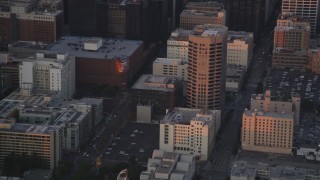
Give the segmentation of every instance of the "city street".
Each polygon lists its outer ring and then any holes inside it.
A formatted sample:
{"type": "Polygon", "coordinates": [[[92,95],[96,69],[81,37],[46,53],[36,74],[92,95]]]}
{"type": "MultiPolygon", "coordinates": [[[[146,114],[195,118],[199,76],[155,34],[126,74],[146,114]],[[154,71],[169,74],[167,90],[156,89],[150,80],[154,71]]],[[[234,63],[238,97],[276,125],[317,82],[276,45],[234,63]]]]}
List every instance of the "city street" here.
{"type": "Polygon", "coordinates": [[[266,27],[258,42],[257,46],[255,48],[254,55],[253,59],[251,63],[251,72],[248,78],[248,81],[243,92],[239,92],[233,104],[230,105],[230,107],[226,107],[226,109],[234,109],[232,118],[226,125],[222,131],[221,137],[219,141],[215,143],[214,149],[211,155],[211,159],[204,164],[200,164],[201,175],[201,179],[210,179],[214,180],[225,179],[229,176],[230,172],[233,162],[233,155],[234,147],[239,140],[239,133],[241,125],[243,111],[249,106],[250,102],[251,95],[254,94],[258,83],[261,81],[265,81],[265,77],[263,77],[263,71],[269,72],[271,65],[271,50],[273,42],[273,31],[274,23],[270,27],[266,27]]]}

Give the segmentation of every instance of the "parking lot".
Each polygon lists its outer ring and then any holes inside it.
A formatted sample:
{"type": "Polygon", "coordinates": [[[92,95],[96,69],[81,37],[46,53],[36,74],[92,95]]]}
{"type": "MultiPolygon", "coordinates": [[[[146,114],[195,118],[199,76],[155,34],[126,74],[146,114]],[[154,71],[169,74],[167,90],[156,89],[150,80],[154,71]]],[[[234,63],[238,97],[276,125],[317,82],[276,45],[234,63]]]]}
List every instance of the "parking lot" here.
{"type": "MultiPolygon", "coordinates": [[[[320,105],[320,79],[318,75],[314,75],[310,73],[305,73],[287,70],[273,70],[268,78],[266,86],[267,89],[271,89],[272,96],[275,96],[284,99],[290,99],[291,95],[298,93],[301,97],[302,104],[306,102],[311,102],[311,106],[314,105],[320,105]]],[[[302,107],[300,113],[300,122],[299,127],[295,128],[294,139],[294,147],[312,146],[317,146],[320,142],[320,118],[317,118],[316,113],[312,108],[308,108],[302,107]]]]}
{"type": "Polygon", "coordinates": [[[135,156],[138,162],[142,163],[146,163],[151,156],[154,149],[159,149],[159,124],[150,124],[130,122],[121,130],[117,136],[113,137],[112,141],[104,153],[103,158],[107,160],[116,161],[127,161],[130,156],[135,156]]]}
{"type": "Polygon", "coordinates": [[[291,98],[291,95],[296,93],[300,94],[302,101],[308,101],[312,102],[316,104],[320,104],[320,95],[319,97],[320,91],[320,79],[318,75],[314,75],[310,73],[306,73],[287,70],[272,70],[269,77],[267,81],[266,88],[271,90],[272,96],[276,96],[278,97],[288,99],[286,98],[291,98]]]}

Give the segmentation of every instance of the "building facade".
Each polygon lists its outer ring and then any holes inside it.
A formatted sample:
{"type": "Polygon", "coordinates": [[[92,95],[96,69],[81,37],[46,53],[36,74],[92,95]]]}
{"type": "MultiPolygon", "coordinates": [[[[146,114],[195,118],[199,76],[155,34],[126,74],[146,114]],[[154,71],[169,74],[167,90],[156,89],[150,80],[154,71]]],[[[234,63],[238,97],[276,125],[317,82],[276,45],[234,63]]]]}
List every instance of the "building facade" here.
{"type": "Polygon", "coordinates": [[[189,45],[188,39],[189,35],[191,32],[191,30],[177,29],[173,31],[167,41],[167,58],[178,59],[182,59],[186,61],[188,60],[188,43],[189,45]]]}
{"type": "Polygon", "coordinates": [[[294,121],[295,125],[299,125],[300,111],[300,107],[301,99],[300,95],[292,95],[291,99],[281,99],[276,97],[272,97],[271,95],[271,91],[270,90],[266,90],[265,94],[253,94],[251,97],[251,102],[250,106],[251,110],[255,110],[256,109],[259,111],[277,113],[283,113],[281,112],[288,113],[294,113],[294,121]]]}
{"type": "Polygon", "coordinates": [[[153,75],[164,76],[170,76],[182,78],[185,82],[188,78],[187,77],[188,66],[187,62],[182,59],[177,59],[161,58],[157,58],[153,63],[153,75]]]}
{"type": "Polygon", "coordinates": [[[33,90],[41,90],[51,92],[57,92],[57,96],[68,99],[72,98],[75,92],[75,62],[74,57],[70,56],[66,54],[51,54],[37,53],[36,57],[23,61],[19,66],[20,87],[20,91],[22,94],[29,95],[31,94],[33,90]]]}
{"type": "Polygon", "coordinates": [[[0,119],[0,144],[1,142],[0,151],[0,167],[4,167],[4,161],[7,156],[13,153],[17,156],[22,156],[34,162],[38,167],[34,168],[48,169],[52,170],[59,165],[59,161],[61,160],[62,151],[63,135],[63,131],[60,127],[54,126],[39,125],[25,124],[16,123],[12,120],[0,119]],[[12,141],[13,138],[16,141],[12,141]]]}
{"type": "Polygon", "coordinates": [[[53,43],[62,36],[64,21],[63,15],[63,11],[51,8],[52,9],[41,9],[37,3],[31,2],[19,2],[15,3],[11,3],[10,5],[5,5],[1,8],[0,13],[0,35],[2,39],[6,42],[11,42],[19,40],[26,41],[40,41],[49,43],[53,43]]]}
{"type": "Polygon", "coordinates": [[[290,49],[276,48],[273,50],[272,57],[272,68],[275,69],[291,69],[299,71],[306,71],[308,59],[306,50],[296,50],[290,49]]]}
{"type": "Polygon", "coordinates": [[[76,65],[76,81],[77,85],[109,85],[123,88],[127,87],[128,84],[140,69],[144,62],[143,53],[143,41],[113,39],[97,38],[91,38],[72,36],[65,36],[48,49],[54,52],[64,52],[75,57],[76,65]]]}
{"type": "Polygon", "coordinates": [[[283,0],[282,3],[282,14],[293,14],[298,16],[309,20],[310,24],[310,33],[314,35],[317,31],[318,15],[319,1],[317,0],[283,0]]]}
{"type": "Polygon", "coordinates": [[[274,48],[294,49],[295,50],[306,50],[309,48],[310,38],[310,24],[308,20],[297,17],[299,16],[291,15],[280,15],[277,21],[277,26],[275,27],[274,34],[274,48]]]}
{"type": "Polygon", "coordinates": [[[191,108],[203,108],[205,107],[209,109],[222,109],[224,105],[225,82],[226,70],[227,40],[228,28],[221,25],[216,25],[208,24],[206,25],[200,25],[195,27],[189,37],[188,66],[187,101],[187,106],[191,108]]]}
{"type": "Polygon", "coordinates": [[[243,114],[242,121],[241,141],[243,150],[265,152],[272,153],[287,154],[291,154],[293,145],[294,121],[294,113],[279,113],[267,112],[252,110],[246,110],[243,114]]]}
{"type": "Polygon", "coordinates": [[[227,65],[226,72],[226,92],[239,92],[240,89],[241,91],[243,81],[244,79],[245,67],[238,65],[227,65]]]}
{"type": "Polygon", "coordinates": [[[180,108],[176,108],[173,110],[168,112],[160,122],[160,131],[159,148],[168,152],[172,152],[184,154],[190,154],[202,160],[206,161],[213,148],[215,141],[215,137],[220,127],[221,114],[221,110],[204,110],[196,109],[180,108]]]}
{"type": "Polygon", "coordinates": [[[254,40],[253,33],[247,32],[228,31],[227,55],[227,64],[230,65],[239,65],[245,68],[245,70],[248,68],[253,57],[254,40]]]}
{"type": "Polygon", "coordinates": [[[180,106],[182,102],[183,90],[183,82],[182,78],[166,76],[156,76],[145,74],[141,76],[131,88],[130,93],[132,98],[132,108],[135,109],[137,105],[146,105],[151,106],[155,116],[166,114],[165,113],[167,109],[171,109],[176,106],[180,106]]]}

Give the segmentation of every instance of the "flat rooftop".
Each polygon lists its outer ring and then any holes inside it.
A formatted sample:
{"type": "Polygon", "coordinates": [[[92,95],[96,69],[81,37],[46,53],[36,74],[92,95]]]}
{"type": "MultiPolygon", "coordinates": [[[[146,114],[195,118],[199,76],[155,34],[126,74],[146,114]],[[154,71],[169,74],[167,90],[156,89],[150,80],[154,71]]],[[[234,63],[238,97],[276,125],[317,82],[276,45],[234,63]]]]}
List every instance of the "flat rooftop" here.
{"type": "Polygon", "coordinates": [[[198,8],[196,7],[201,8],[207,8],[214,9],[212,8],[217,9],[222,9],[223,7],[223,3],[222,3],[215,1],[207,1],[205,2],[188,2],[186,5],[186,7],[187,9],[198,8]]]}
{"type": "Polygon", "coordinates": [[[9,101],[4,100],[0,101],[0,117],[5,118],[6,118],[15,110],[19,107],[20,103],[15,101],[9,101]]]}
{"type": "Polygon", "coordinates": [[[257,113],[257,116],[263,116],[267,117],[282,118],[289,119],[293,121],[294,119],[294,114],[292,113],[281,113],[265,112],[259,111],[249,110],[245,110],[245,112],[244,112],[246,116],[252,116],[253,113],[257,113]]]}
{"type": "Polygon", "coordinates": [[[157,64],[172,65],[187,65],[187,61],[186,61],[182,59],[178,59],[162,58],[158,58],[152,63],[157,64]]]}
{"type": "Polygon", "coordinates": [[[9,44],[9,49],[12,48],[24,48],[31,49],[42,50],[46,50],[49,46],[50,45],[41,42],[31,41],[19,41],[15,42],[11,44],[9,44]]]}
{"type": "Polygon", "coordinates": [[[76,57],[90,58],[101,59],[107,59],[105,60],[117,58],[123,59],[127,59],[142,45],[142,41],[131,40],[109,39],[102,39],[102,46],[96,51],[84,50],[84,43],[93,38],[88,37],[71,36],[64,36],[50,47],[49,50],[59,53],[63,52],[76,57]]]}
{"type": "Polygon", "coordinates": [[[0,131],[12,132],[16,132],[30,134],[49,134],[53,131],[60,129],[60,127],[56,126],[42,125],[26,124],[20,123],[16,123],[10,128],[0,128],[0,131]]]}
{"type": "Polygon", "coordinates": [[[49,93],[46,91],[35,91],[33,95],[29,96],[25,96],[20,94],[20,89],[17,89],[5,98],[4,100],[9,101],[13,101],[21,103],[26,105],[35,106],[42,106],[46,105],[48,101],[45,100],[45,97],[54,97],[54,93],[49,93]]]}
{"type": "Polygon", "coordinates": [[[226,26],[214,24],[206,24],[204,25],[199,25],[195,26],[195,27],[192,31],[191,35],[193,36],[208,37],[222,36],[227,33],[228,28],[226,26]]]}
{"type": "Polygon", "coordinates": [[[277,49],[276,47],[273,51],[273,53],[278,53],[289,54],[302,56],[301,55],[307,56],[307,51],[305,50],[299,50],[289,49],[277,47],[277,49]]]}
{"type": "Polygon", "coordinates": [[[253,34],[252,32],[238,31],[228,31],[228,42],[233,42],[235,40],[241,40],[246,42],[247,43],[252,42],[253,44],[253,34]]]}
{"type": "Polygon", "coordinates": [[[140,76],[140,77],[136,82],[131,88],[132,89],[154,90],[161,91],[172,91],[176,88],[175,84],[176,85],[178,81],[182,81],[182,78],[176,77],[162,76],[146,74],[144,74],[140,76]]]}
{"type": "Polygon", "coordinates": [[[188,38],[192,31],[193,30],[178,29],[180,28],[176,29],[172,32],[171,33],[170,37],[169,37],[168,41],[188,41],[188,38]]]}
{"type": "Polygon", "coordinates": [[[205,11],[189,10],[185,9],[185,11],[184,9],[182,13],[181,11],[180,17],[183,16],[193,16],[200,17],[198,16],[211,17],[216,17],[218,15],[218,11],[212,12],[214,11],[205,11]]]}

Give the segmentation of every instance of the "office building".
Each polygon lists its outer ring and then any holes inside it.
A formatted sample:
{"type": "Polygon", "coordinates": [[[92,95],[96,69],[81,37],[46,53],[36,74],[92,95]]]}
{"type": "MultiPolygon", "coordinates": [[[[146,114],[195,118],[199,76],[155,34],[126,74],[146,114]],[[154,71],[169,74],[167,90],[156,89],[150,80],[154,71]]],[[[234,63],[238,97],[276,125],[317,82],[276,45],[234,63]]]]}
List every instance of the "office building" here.
{"type": "Polygon", "coordinates": [[[320,49],[309,49],[308,52],[308,59],[307,70],[315,74],[320,75],[320,49]]]}
{"type": "Polygon", "coordinates": [[[257,109],[259,111],[275,113],[294,113],[294,121],[295,125],[299,125],[300,111],[300,107],[301,99],[300,95],[293,95],[292,94],[291,99],[283,99],[271,96],[271,92],[270,90],[266,90],[265,94],[254,94],[251,96],[251,100],[250,109],[253,110],[257,109]]]}
{"type": "Polygon", "coordinates": [[[225,25],[226,17],[226,13],[224,9],[222,9],[218,11],[205,11],[193,10],[189,10],[185,9],[180,15],[180,28],[188,30],[192,30],[196,25],[209,24],[216,24],[225,25]]]}
{"type": "Polygon", "coordinates": [[[167,41],[167,58],[176,59],[182,59],[186,61],[188,60],[188,44],[189,46],[188,38],[192,31],[191,30],[177,29],[173,31],[167,41]]]}
{"type": "Polygon", "coordinates": [[[233,31],[229,31],[228,33],[227,54],[227,64],[230,65],[239,65],[245,68],[245,70],[248,68],[253,57],[254,40],[253,33],[240,31],[241,32],[233,31]]]}
{"type": "Polygon", "coordinates": [[[43,169],[48,169],[52,170],[59,165],[59,161],[61,160],[62,151],[63,135],[63,131],[60,127],[54,126],[41,125],[23,124],[17,123],[13,120],[1,119],[0,122],[0,140],[1,144],[0,149],[0,167],[4,167],[4,161],[7,156],[13,153],[17,156],[22,156],[35,164],[34,168],[43,169]],[[14,141],[11,140],[14,139],[14,141]]]}
{"type": "Polygon", "coordinates": [[[227,65],[226,72],[226,92],[239,92],[239,90],[241,90],[244,77],[245,71],[245,67],[244,67],[240,65],[227,65]]]}
{"type": "Polygon", "coordinates": [[[200,160],[206,161],[212,151],[213,146],[215,142],[215,137],[220,127],[221,114],[220,110],[195,109],[181,108],[175,108],[167,113],[163,118],[160,123],[160,131],[159,148],[168,152],[171,152],[185,154],[190,154],[196,157],[200,160]]]}
{"type": "Polygon", "coordinates": [[[317,0],[283,0],[282,3],[282,14],[291,14],[296,15],[303,18],[308,19],[310,23],[310,33],[314,35],[317,31],[318,15],[319,1],[317,0]]]}
{"type": "Polygon", "coordinates": [[[195,159],[192,155],[188,155],[170,152],[166,152],[162,150],[154,150],[152,154],[152,158],[149,158],[146,171],[142,171],[140,175],[140,180],[148,180],[165,179],[170,180],[168,179],[173,179],[177,180],[179,179],[188,180],[192,180],[195,172],[195,159]]]}
{"type": "Polygon", "coordinates": [[[120,87],[126,87],[128,82],[134,77],[144,63],[143,52],[143,41],[113,39],[93,38],[70,36],[65,36],[48,49],[54,52],[63,52],[75,57],[76,65],[76,81],[77,85],[110,85],[120,87]]]}
{"type": "Polygon", "coordinates": [[[206,11],[219,11],[223,9],[224,9],[224,4],[220,2],[216,1],[197,2],[193,2],[189,1],[189,3],[188,1],[185,7],[185,9],[191,10],[206,11]]]}
{"type": "Polygon", "coordinates": [[[259,111],[256,109],[254,110],[247,110],[243,113],[242,122],[241,141],[243,150],[263,152],[271,153],[288,154],[290,155],[292,152],[293,143],[294,123],[294,112],[270,112],[259,111]]]}
{"type": "Polygon", "coordinates": [[[303,168],[302,168],[291,166],[285,165],[287,166],[276,165],[278,166],[273,166],[263,163],[250,163],[246,161],[235,161],[231,171],[230,174],[230,179],[233,180],[240,180],[244,179],[249,180],[260,179],[281,180],[279,179],[286,180],[292,179],[299,180],[315,180],[320,178],[320,173],[319,169],[303,168]]]}
{"type": "MultiPolygon", "coordinates": [[[[20,2],[12,3],[2,6],[0,10],[0,34],[2,39],[6,42],[10,42],[19,40],[26,41],[40,41],[49,43],[53,43],[62,36],[64,20],[63,17],[63,11],[54,8],[48,9],[40,8],[43,6],[39,6],[38,3],[30,2],[20,2]]],[[[43,1],[39,1],[40,5],[44,5],[40,3],[43,1]]]]}
{"type": "Polygon", "coordinates": [[[70,56],[66,54],[51,54],[37,53],[36,56],[23,61],[19,66],[20,88],[20,93],[23,95],[31,95],[34,90],[37,91],[57,92],[57,96],[62,98],[71,99],[75,92],[75,66],[74,57],[70,56]]]}
{"type": "Polygon", "coordinates": [[[308,62],[307,51],[305,50],[284,49],[282,48],[276,48],[273,50],[272,57],[272,68],[275,69],[292,69],[298,71],[306,71],[307,63],[308,62]]]}
{"type": "Polygon", "coordinates": [[[107,16],[107,23],[108,21],[107,28],[107,33],[109,37],[116,38],[123,38],[125,37],[126,27],[126,11],[124,1],[120,0],[110,0],[109,2],[108,0],[107,16]]]}
{"type": "Polygon", "coordinates": [[[80,146],[85,144],[93,134],[92,129],[92,114],[91,110],[85,111],[77,111],[79,110],[73,108],[69,108],[69,109],[61,113],[55,120],[56,121],[49,123],[52,125],[62,127],[60,128],[64,129],[63,139],[64,137],[63,148],[64,149],[68,151],[75,151],[75,152],[79,151],[80,146]]]}
{"type": "Polygon", "coordinates": [[[157,58],[153,63],[153,75],[158,76],[170,76],[182,78],[185,81],[187,81],[187,72],[188,66],[187,62],[182,59],[177,59],[161,58],[157,58]]]}
{"type": "Polygon", "coordinates": [[[56,119],[60,114],[59,112],[47,109],[41,108],[27,107],[23,106],[19,108],[19,116],[18,123],[35,124],[41,125],[51,123],[55,121],[56,119]]]}
{"type": "Polygon", "coordinates": [[[226,70],[227,42],[228,27],[220,25],[205,24],[207,25],[200,25],[195,27],[189,37],[188,66],[187,100],[187,107],[194,108],[223,109],[224,105],[225,82],[226,70]]]}
{"type": "Polygon", "coordinates": [[[265,4],[264,4],[262,0],[227,0],[226,2],[227,20],[228,18],[227,23],[229,30],[236,31],[240,31],[253,32],[255,40],[257,40],[258,36],[262,29],[262,27],[264,23],[264,17],[265,13],[263,10],[265,4]]]}
{"type": "Polygon", "coordinates": [[[12,83],[10,75],[1,73],[1,68],[0,71],[0,97],[1,97],[8,91],[12,88],[12,83]]]}
{"type": "Polygon", "coordinates": [[[154,116],[163,115],[167,109],[171,109],[176,106],[180,106],[182,102],[183,82],[182,78],[166,76],[156,76],[145,74],[140,77],[132,87],[130,91],[132,99],[133,107],[134,109],[138,105],[147,105],[152,107],[152,112],[154,112],[154,116]]]}
{"type": "Polygon", "coordinates": [[[277,26],[275,27],[274,34],[274,48],[294,49],[295,50],[305,50],[309,48],[310,38],[310,24],[308,20],[297,17],[299,16],[291,15],[280,15],[277,21],[277,26]]]}

